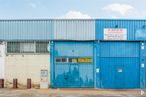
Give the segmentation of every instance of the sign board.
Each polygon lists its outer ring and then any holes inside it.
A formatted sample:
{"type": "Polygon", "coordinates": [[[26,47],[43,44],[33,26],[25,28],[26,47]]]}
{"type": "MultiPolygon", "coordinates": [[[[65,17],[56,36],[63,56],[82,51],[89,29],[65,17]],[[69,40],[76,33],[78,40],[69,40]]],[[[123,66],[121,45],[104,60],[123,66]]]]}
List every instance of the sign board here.
{"type": "Polygon", "coordinates": [[[41,70],[41,75],[40,88],[43,89],[47,89],[48,87],[48,70],[41,70]]]}
{"type": "Polygon", "coordinates": [[[99,68],[96,68],[96,72],[99,73],[100,69],[99,71],[99,68]]]}
{"type": "Polygon", "coordinates": [[[124,71],[122,69],[118,69],[118,72],[121,73],[124,71]]]}
{"type": "Polygon", "coordinates": [[[144,68],[145,67],[144,64],[141,64],[141,68],[144,68]]]}
{"type": "Polygon", "coordinates": [[[92,62],[92,58],[78,58],[78,62],[81,63],[91,63],[92,62]]]}
{"type": "Polygon", "coordinates": [[[119,28],[105,28],[104,31],[104,40],[127,40],[127,29],[119,28]]]}

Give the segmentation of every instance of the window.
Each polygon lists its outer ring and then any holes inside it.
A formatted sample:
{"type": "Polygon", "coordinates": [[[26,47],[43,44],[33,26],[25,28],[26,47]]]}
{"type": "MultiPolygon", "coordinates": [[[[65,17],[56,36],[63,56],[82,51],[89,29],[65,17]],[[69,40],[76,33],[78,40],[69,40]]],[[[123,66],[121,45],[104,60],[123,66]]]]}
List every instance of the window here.
{"type": "Polygon", "coordinates": [[[72,63],[77,63],[77,58],[69,58],[69,62],[72,63]]]}
{"type": "Polygon", "coordinates": [[[49,47],[49,43],[47,42],[36,42],[36,53],[45,53],[49,52],[48,47],[49,47]]]}
{"type": "Polygon", "coordinates": [[[59,63],[67,63],[68,62],[67,58],[56,58],[56,62],[59,63]]]}
{"type": "Polygon", "coordinates": [[[20,43],[18,42],[8,42],[7,45],[7,52],[12,53],[20,53],[20,43]]]}
{"type": "Polygon", "coordinates": [[[23,53],[31,53],[35,52],[35,44],[33,43],[20,43],[20,51],[23,53]]]}
{"type": "Polygon", "coordinates": [[[56,60],[56,63],[61,63],[74,64],[81,64],[84,63],[82,64],[88,63],[86,64],[92,63],[93,59],[89,57],[87,57],[83,58],[85,57],[80,58],[82,57],[78,58],[80,57],[74,58],[70,58],[58,57],[60,58],[56,58],[55,62],[56,60]]]}
{"type": "Polygon", "coordinates": [[[57,64],[58,62],[62,62],[62,59],[61,58],[57,58],[56,60],[57,64]]]}
{"type": "Polygon", "coordinates": [[[49,42],[7,42],[7,53],[48,53],[49,52],[48,47],[49,49],[49,42]]]}

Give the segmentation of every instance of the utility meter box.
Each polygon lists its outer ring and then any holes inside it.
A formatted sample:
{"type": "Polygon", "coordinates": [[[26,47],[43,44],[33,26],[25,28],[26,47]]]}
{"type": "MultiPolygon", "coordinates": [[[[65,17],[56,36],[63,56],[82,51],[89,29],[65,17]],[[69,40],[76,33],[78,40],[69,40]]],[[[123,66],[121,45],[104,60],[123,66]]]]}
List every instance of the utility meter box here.
{"type": "Polygon", "coordinates": [[[48,89],[48,83],[49,85],[48,80],[48,70],[41,70],[41,76],[40,85],[40,89],[48,89]]]}

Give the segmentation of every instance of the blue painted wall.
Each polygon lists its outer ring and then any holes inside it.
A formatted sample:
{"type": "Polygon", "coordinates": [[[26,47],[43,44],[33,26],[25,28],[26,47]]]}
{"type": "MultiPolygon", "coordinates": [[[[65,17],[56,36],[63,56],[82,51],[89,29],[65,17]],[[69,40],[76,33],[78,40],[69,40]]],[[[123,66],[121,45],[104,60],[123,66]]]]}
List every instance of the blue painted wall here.
{"type": "Polygon", "coordinates": [[[143,42],[113,42],[115,41],[110,42],[110,41],[106,42],[98,41],[94,42],[68,41],[51,41],[51,52],[50,50],[51,58],[51,86],[58,88],[56,87],[65,88],[63,87],[71,88],[80,87],[109,88],[145,88],[145,68],[141,68],[141,64],[146,64],[145,61],[145,54],[146,54],[145,50],[146,49],[141,49],[141,47],[144,43],[144,48],[145,48],[145,43],[143,42]],[[94,61],[93,62],[92,64],[67,63],[57,63],[56,64],[55,59],[59,57],[68,58],[90,57],[92,57],[94,61]],[[122,69],[122,73],[118,72],[119,69],[122,69]]]}
{"type": "Polygon", "coordinates": [[[140,88],[140,43],[138,42],[101,42],[100,45],[100,63],[99,61],[100,67],[100,87],[103,88],[136,88],[140,88]]]}
{"type": "Polygon", "coordinates": [[[94,66],[94,43],[92,42],[54,42],[53,47],[54,47],[51,52],[51,58],[55,59],[53,60],[51,62],[51,73],[52,77],[51,81],[52,85],[50,86],[55,87],[66,87],[70,88],[77,87],[86,87],[90,88],[91,86],[93,89],[94,85],[94,66]],[[64,58],[80,58],[89,57],[93,59],[92,63],[59,63],[55,62],[56,57],[57,58],[61,58],[59,57],[64,58]]]}
{"type": "Polygon", "coordinates": [[[107,28],[123,28],[127,29],[127,40],[146,40],[146,20],[114,20],[110,19],[112,20],[108,19],[110,20],[106,19],[97,19],[96,22],[96,40],[105,40],[103,39],[104,37],[104,29],[107,28]]]}

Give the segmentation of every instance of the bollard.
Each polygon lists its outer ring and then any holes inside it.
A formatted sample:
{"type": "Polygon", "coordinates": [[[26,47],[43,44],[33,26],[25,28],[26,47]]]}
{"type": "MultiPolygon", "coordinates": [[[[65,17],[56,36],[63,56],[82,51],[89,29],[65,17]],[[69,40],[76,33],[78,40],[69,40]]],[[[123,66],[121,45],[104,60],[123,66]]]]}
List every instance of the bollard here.
{"type": "Polygon", "coordinates": [[[0,88],[4,88],[4,79],[0,79],[0,88]]]}
{"type": "Polygon", "coordinates": [[[31,79],[27,79],[27,89],[30,89],[31,87],[31,79]]]}
{"type": "Polygon", "coordinates": [[[18,88],[17,84],[18,85],[17,81],[19,81],[17,79],[13,79],[13,87],[14,89],[18,88]]]}

